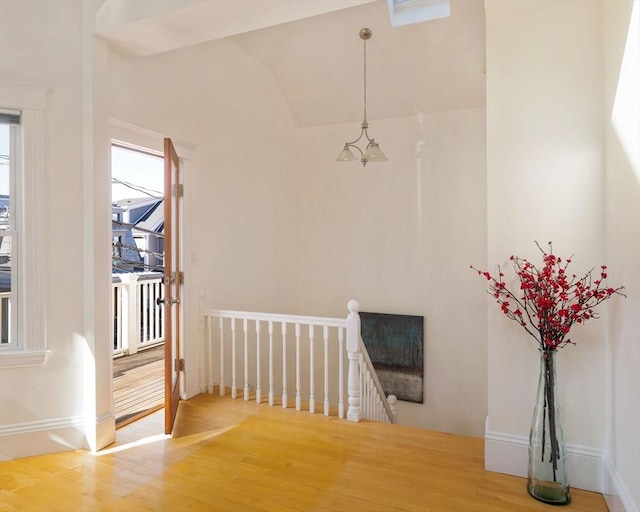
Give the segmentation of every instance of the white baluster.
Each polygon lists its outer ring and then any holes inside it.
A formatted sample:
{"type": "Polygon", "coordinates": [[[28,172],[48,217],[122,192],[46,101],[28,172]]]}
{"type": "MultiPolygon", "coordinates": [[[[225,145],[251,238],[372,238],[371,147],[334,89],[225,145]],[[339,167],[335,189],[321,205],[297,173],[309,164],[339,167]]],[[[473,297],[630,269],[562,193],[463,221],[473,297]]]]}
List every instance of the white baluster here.
{"type": "Polygon", "coordinates": [[[314,329],[313,325],[309,325],[309,336],[310,358],[310,390],[309,409],[310,413],[315,413],[315,377],[314,336],[314,329]]]}
{"type": "MultiPolygon", "coordinates": [[[[160,289],[161,283],[154,283],[153,288],[153,299],[151,303],[151,307],[153,308],[153,336],[156,342],[160,337],[160,307],[158,304],[158,300],[160,297],[160,289]]],[[[199,304],[203,303],[201,297],[199,297],[199,304]]],[[[202,308],[199,310],[202,311],[202,308]]]]}
{"type": "Polygon", "coordinates": [[[225,384],[224,379],[224,320],[222,316],[219,319],[220,345],[220,383],[219,390],[220,396],[225,396],[226,392],[225,384]]]}
{"type": "Polygon", "coordinates": [[[372,396],[371,389],[369,383],[370,381],[369,376],[369,372],[363,372],[364,362],[361,357],[360,369],[361,367],[361,375],[363,375],[363,386],[362,390],[366,392],[366,396],[364,402],[366,412],[369,418],[372,418],[372,396]]]}
{"type": "MultiPolygon", "coordinates": [[[[114,314],[117,321],[114,327],[115,329],[116,348],[119,352],[124,349],[123,340],[123,317],[126,313],[123,307],[123,286],[121,281],[119,284],[115,284],[113,288],[115,309],[114,314]]],[[[0,319],[1,317],[1,313],[4,309],[5,303],[10,306],[9,298],[3,297],[0,306],[0,319]]],[[[11,318],[9,308],[7,308],[7,312],[8,318],[11,318]]],[[[10,321],[9,323],[6,325],[10,325],[10,321]]]]}
{"type": "Polygon", "coordinates": [[[236,373],[236,329],[235,325],[236,323],[236,319],[232,317],[231,322],[232,337],[231,358],[232,367],[231,384],[231,397],[235,399],[237,396],[236,373]]]}
{"type": "Polygon", "coordinates": [[[243,321],[244,341],[244,400],[249,402],[249,368],[248,333],[248,321],[245,317],[243,321]]]}
{"type": "Polygon", "coordinates": [[[287,390],[287,355],[286,342],[287,324],[284,322],[282,322],[282,359],[283,363],[282,374],[282,407],[286,409],[288,405],[287,390]]]}
{"type": "Polygon", "coordinates": [[[376,404],[373,382],[371,374],[368,370],[367,375],[367,386],[369,391],[369,395],[368,397],[370,405],[370,410],[372,413],[372,417],[375,418],[376,404]]]}
{"type": "Polygon", "coordinates": [[[142,309],[141,328],[140,343],[146,342],[148,338],[147,327],[148,329],[148,322],[149,310],[150,306],[149,303],[148,291],[148,287],[147,283],[141,283],[140,287],[142,299],[142,309]]]}
{"type": "Polygon", "coordinates": [[[300,324],[296,323],[295,326],[296,352],[296,386],[295,407],[297,411],[301,411],[301,393],[300,389],[301,385],[300,370],[300,324]]]}
{"type": "Polygon", "coordinates": [[[274,353],[273,348],[273,323],[270,319],[268,323],[269,343],[269,382],[268,401],[270,406],[274,406],[274,393],[273,380],[274,376],[273,367],[273,357],[274,353]]]}
{"type": "Polygon", "coordinates": [[[360,403],[361,389],[361,381],[359,373],[360,363],[360,346],[359,348],[360,331],[359,303],[355,300],[351,300],[348,304],[349,314],[346,321],[347,335],[347,349],[349,364],[347,382],[348,401],[347,420],[355,422],[359,422],[361,418],[360,403]]]}
{"type": "Polygon", "coordinates": [[[366,385],[367,381],[366,374],[362,370],[362,365],[361,368],[361,393],[360,400],[361,414],[361,418],[368,419],[370,418],[369,395],[369,391],[366,385]]]}
{"type": "Polygon", "coordinates": [[[344,353],[345,349],[344,344],[344,328],[340,327],[338,329],[338,346],[339,344],[338,357],[339,378],[338,385],[338,415],[340,419],[344,419],[345,415],[344,390],[344,353]]]}
{"type": "Polygon", "coordinates": [[[209,316],[206,318],[207,322],[207,338],[205,358],[205,363],[206,367],[205,374],[206,372],[205,381],[207,388],[207,393],[213,393],[213,346],[212,341],[213,337],[212,330],[212,317],[209,316]]]}
{"type": "Polygon", "coordinates": [[[372,418],[375,419],[376,417],[377,411],[376,394],[374,391],[372,380],[370,374],[368,377],[369,396],[371,415],[372,413],[372,418]]]}
{"type": "MultiPolygon", "coordinates": [[[[365,382],[366,382],[364,373],[361,371],[362,367],[359,361],[358,365],[359,369],[359,387],[360,391],[359,398],[359,404],[360,418],[367,419],[367,403],[366,399],[367,395],[367,390],[365,386],[365,382]]],[[[349,394],[349,401],[351,397],[349,394]]]]}
{"type": "Polygon", "coordinates": [[[330,413],[329,390],[329,354],[328,345],[329,339],[328,328],[325,324],[323,327],[324,353],[324,415],[328,417],[330,413]]]}
{"type": "Polygon", "coordinates": [[[256,403],[261,403],[261,395],[262,391],[261,386],[261,356],[260,333],[260,320],[256,320],[256,403]]]}

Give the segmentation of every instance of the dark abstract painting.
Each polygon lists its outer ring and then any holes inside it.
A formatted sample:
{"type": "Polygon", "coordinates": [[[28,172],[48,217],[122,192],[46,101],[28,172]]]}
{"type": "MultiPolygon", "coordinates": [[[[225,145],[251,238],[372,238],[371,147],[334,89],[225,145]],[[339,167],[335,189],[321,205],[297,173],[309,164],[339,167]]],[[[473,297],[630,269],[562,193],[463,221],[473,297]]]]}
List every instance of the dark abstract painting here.
{"type": "Polygon", "coordinates": [[[384,391],[386,395],[393,394],[400,400],[423,403],[423,354],[424,316],[418,316],[360,312],[362,338],[384,391]]]}

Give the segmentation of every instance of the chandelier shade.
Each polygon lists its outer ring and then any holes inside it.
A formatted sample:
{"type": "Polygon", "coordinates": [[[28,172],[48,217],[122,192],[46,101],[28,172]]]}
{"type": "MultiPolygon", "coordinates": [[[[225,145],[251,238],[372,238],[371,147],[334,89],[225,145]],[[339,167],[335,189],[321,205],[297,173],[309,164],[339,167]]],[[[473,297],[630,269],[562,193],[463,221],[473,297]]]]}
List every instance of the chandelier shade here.
{"type": "MultiPolygon", "coordinates": [[[[363,41],[363,120],[361,126],[361,132],[358,138],[350,142],[345,142],[344,147],[337,157],[335,161],[351,161],[359,159],[353,151],[354,150],[359,154],[362,165],[365,166],[369,162],[377,162],[386,161],[387,158],[373,138],[369,137],[368,130],[369,127],[367,119],[367,59],[366,46],[367,42],[372,36],[372,31],[368,28],[364,28],[359,31],[359,36],[363,41]],[[357,145],[364,137],[366,140],[366,145],[364,151],[357,145]]],[[[365,143],[365,139],[361,142],[365,143]]]]}

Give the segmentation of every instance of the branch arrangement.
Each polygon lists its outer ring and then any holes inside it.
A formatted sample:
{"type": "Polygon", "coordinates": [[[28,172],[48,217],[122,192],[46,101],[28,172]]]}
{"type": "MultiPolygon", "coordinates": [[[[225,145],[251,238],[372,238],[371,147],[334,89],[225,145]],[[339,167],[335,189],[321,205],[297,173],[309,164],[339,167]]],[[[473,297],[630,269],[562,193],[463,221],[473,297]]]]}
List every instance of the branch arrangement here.
{"type": "Polygon", "coordinates": [[[488,293],[494,297],[505,315],[520,324],[538,343],[542,351],[555,350],[573,342],[567,336],[574,323],[583,323],[592,318],[599,318],[595,308],[601,303],[614,295],[626,296],[620,291],[624,289],[622,285],[616,288],[605,286],[604,282],[607,277],[607,267],[603,264],[599,269],[599,275],[596,279],[592,277],[595,267],[580,278],[568,272],[568,268],[572,261],[572,258],[563,259],[553,254],[552,243],[548,243],[548,252],[535,242],[543,256],[543,267],[539,269],[526,259],[514,255],[509,258],[520,281],[520,290],[518,295],[507,288],[500,266],[496,275],[470,267],[490,282],[488,293]]]}

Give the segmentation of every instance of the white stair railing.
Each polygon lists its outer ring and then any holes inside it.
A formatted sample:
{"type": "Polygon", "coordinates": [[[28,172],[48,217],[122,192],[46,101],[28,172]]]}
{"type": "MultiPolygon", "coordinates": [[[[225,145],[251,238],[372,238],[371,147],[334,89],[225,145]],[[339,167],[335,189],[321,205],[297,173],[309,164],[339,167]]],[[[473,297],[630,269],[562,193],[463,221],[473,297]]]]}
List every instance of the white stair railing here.
{"type": "Polygon", "coordinates": [[[352,299],[348,304],[349,314],[346,321],[347,335],[347,347],[349,362],[348,390],[349,396],[349,410],[347,418],[352,421],[359,421],[363,419],[393,423],[397,423],[397,398],[393,395],[386,397],[377,375],[361,337],[361,328],[359,312],[359,302],[352,299]]]}
{"type": "Polygon", "coordinates": [[[202,387],[210,393],[218,386],[220,395],[224,396],[229,386],[232,398],[237,398],[239,381],[243,386],[243,399],[250,401],[253,390],[256,403],[262,403],[265,374],[268,388],[267,401],[272,406],[279,402],[283,408],[289,407],[289,383],[295,383],[295,409],[316,412],[316,405],[320,398],[317,394],[321,388],[323,415],[330,416],[332,409],[338,417],[357,422],[363,419],[396,423],[395,397],[386,398],[361,339],[358,301],[352,300],[348,305],[350,313],[347,319],[221,310],[203,310],[203,342],[202,387]],[[348,406],[345,412],[345,383],[347,384],[348,406]],[[344,370],[345,354],[349,362],[347,376],[344,370]]]}
{"type": "Polygon", "coordinates": [[[389,395],[385,400],[381,399],[385,396],[383,389],[364,345],[362,343],[362,355],[360,368],[361,388],[361,404],[362,418],[380,422],[386,422],[397,423],[397,399],[395,395],[389,395]]]}

